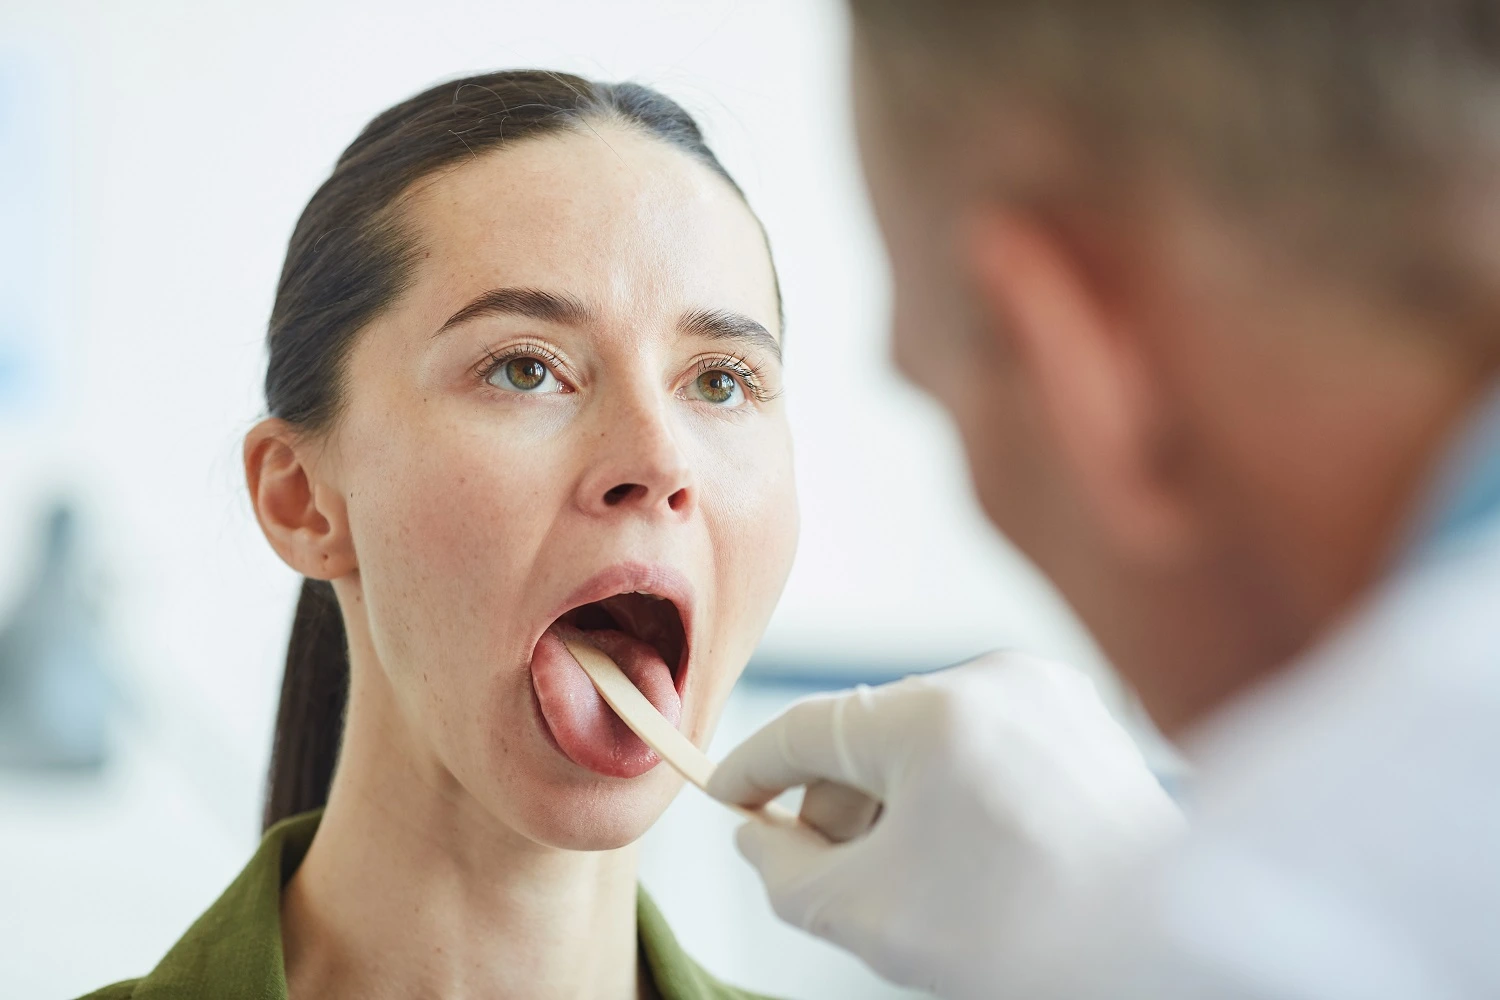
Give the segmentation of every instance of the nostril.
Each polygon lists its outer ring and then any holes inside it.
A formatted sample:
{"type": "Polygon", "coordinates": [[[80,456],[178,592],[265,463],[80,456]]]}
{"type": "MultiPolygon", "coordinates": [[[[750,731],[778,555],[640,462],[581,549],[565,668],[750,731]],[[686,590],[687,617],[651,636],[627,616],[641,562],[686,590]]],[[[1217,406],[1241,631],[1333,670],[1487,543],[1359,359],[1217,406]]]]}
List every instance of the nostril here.
{"type": "Polygon", "coordinates": [[[670,495],[667,502],[670,509],[674,511],[681,511],[688,502],[688,491],[685,489],[679,489],[670,495]]]}
{"type": "Polygon", "coordinates": [[[605,505],[612,506],[617,505],[630,497],[635,491],[643,489],[639,484],[625,483],[617,486],[607,491],[604,496],[605,505]]]}

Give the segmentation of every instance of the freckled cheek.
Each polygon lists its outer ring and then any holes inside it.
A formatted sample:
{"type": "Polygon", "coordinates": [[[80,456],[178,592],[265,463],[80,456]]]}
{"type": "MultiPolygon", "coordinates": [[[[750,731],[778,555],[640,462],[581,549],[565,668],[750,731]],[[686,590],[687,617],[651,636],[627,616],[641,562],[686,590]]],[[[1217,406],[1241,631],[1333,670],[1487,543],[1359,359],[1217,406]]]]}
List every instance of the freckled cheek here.
{"type": "Polygon", "coordinates": [[[727,675],[714,678],[714,701],[722,698],[737,679],[737,672],[758,643],[784,585],[794,555],[798,530],[798,516],[789,440],[784,433],[749,437],[717,458],[703,484],[704,519],[708,522],[714,583],[716,623],[714,643],[727,675]]]}
{"type": "Polygon", "coordinates": [[[546,468],[498,434],[451,429],[394,438],[385,444],[382,462],[372,463],[351,503],[351,519],[365,589],[372,593],[372,609],[386,612],[386,619],[373,625],[398,626],[457,653],[463,646],[491,648],[511,638],[503,633],[512,618],[506,613],[522,595],[557,503],[557,485],[549,480],[546,468]]]}

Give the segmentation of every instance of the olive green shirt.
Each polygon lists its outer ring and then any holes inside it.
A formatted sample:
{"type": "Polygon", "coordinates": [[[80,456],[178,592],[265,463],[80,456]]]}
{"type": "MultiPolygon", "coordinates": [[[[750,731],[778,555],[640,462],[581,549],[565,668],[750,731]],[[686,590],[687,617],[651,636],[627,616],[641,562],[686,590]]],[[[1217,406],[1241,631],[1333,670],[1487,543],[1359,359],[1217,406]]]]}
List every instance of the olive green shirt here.
{"type": "MultiPolygon", "coordinates": [[[[312,841],[322,813],[312,812],[289,818],[271,828],[246,868],[146,977],[106,987],[81,1000],[285,1000],[287,994],[280,925],[281,890],[302,861],[312,841]]],[[[638,935],[645,968],[662,1000],[756,1000],[756,996],[718,983],[682,951],[658,910],[642,891],[638,898],[638,935]]]]}

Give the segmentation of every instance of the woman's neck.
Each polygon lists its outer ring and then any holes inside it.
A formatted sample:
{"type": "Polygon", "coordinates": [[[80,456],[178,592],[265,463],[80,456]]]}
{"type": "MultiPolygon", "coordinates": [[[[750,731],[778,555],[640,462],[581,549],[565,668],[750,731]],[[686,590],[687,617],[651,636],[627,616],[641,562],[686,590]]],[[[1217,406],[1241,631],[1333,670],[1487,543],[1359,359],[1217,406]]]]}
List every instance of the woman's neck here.
{"type": "Polygon", "coordinates": [[[308,854],[282,895],[282,934],[290,999],[351,997],[498,998],[588,997],[603,1000],[633,1000],[647,991],[638,963],[635,850],[576,852],[548,848],[529,841],[488,814],[447,774],[423,773],[397,711],[380,693],[365,692],[357,711],[351,710],[338,770],[325,814],[308,854]]]}

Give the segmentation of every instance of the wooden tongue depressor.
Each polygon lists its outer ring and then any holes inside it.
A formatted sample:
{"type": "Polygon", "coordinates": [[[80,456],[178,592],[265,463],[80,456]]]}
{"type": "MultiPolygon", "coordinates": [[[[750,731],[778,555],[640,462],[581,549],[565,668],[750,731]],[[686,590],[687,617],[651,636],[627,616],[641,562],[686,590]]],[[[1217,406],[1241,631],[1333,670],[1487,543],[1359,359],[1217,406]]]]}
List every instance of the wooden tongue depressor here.
{"type": "MultiPolygon", "coordinates": [[[[591,680],[603,699],[637,736],[688,781],[705,791],[715,766],[711,760],[659,713],[614,661],[601,651],[585,642],[564,639],[564,644],[591,680]]],[[[796,814],[774,802],[757,809],[731,806],[747,817],[778,826],[812,828],[799,820],[796,814]]]]}

